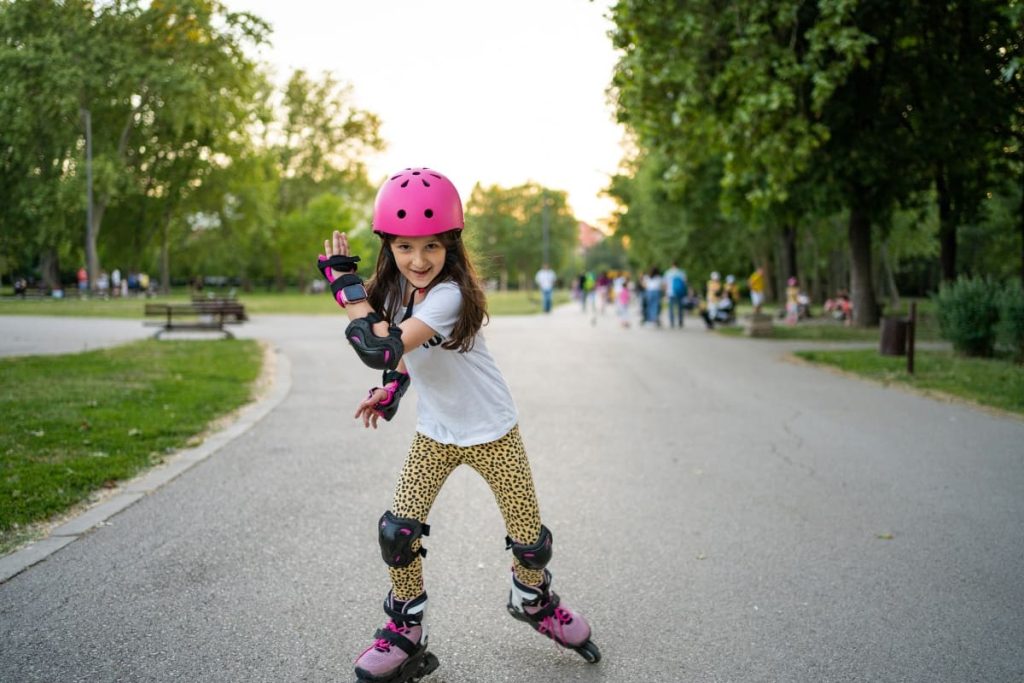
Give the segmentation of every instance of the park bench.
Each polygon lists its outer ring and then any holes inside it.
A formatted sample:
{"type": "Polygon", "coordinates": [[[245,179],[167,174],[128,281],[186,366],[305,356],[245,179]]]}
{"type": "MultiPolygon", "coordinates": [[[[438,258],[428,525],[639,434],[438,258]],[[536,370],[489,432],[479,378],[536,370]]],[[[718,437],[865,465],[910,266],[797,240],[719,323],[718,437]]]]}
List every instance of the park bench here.
{"type": "Polygon", "coordinates": [[[144,313],[146,317],[159,317],[163,320],[159,322],[146,322],[145,325],[161,327],[153,336],[159,339],[163,333],[174,331],[215,331],[224,334],[226,338],[234,338],[232,333],[225,328],[225,324],[238,324],[248,319],[244,309],[244,305],[236,301],[220,301],[205,299],[188,303],[146,303],[144,313]]]}
{"type": "Polygon", "coordinates": [[[236,322],[243,322],[249,320],[244,307],[234,296],[215,297],[205,296],[196,294],[191,297],[192,305],[202,310],[207,311],[212,310],[218,312],[222,312],[226,317],[230,317],[236,322]]]}

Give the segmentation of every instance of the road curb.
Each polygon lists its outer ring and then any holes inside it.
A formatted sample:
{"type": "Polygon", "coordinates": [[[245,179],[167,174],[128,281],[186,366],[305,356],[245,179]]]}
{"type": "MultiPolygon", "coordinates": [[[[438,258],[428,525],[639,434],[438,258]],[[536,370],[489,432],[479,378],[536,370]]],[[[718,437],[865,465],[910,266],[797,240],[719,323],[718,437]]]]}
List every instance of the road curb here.
{"type": "Polygon", "coordinates": [[[291,366],[288,357],[277,349],[269,348],[266,353],[273,354],[269,390],[258,400],[241,409],[230,424],[207,437],[197,446],[176,452],[159,465],[122,484],[114,495],[88,508],[69,520],[54,528],[44,537],[0,559],[0,585],[60,550],[144,497],[169,483],[243,434],[280,404],[291,390],[291,366]]]}

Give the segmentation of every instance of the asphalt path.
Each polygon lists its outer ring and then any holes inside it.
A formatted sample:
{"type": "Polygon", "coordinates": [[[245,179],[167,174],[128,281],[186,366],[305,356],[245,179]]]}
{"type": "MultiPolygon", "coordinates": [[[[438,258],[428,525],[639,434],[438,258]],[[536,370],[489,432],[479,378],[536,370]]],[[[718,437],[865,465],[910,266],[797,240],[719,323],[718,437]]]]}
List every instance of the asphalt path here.
{"type": "MultiPolygon", "coordinates": [[[[691,319],[684,330],[620,329],[610,314],[593,325],[573,307],[546,316],[496,318],[485,333],[516,397],[546,525],[554,531],[554,588],[589,617],[605,659],[592,666],[509,618],[505,611],[509,563],[500,516],[489,491],[470,469],[456,470],[434,505],[426,566],[431,644],[442,665],[427,682],[924,681],[1024,681],[1024,421],[957,403],[945,402],[793,362],[787,355],[793,344],[710,335],[691,319]]],[[[240,335],[267,339],[288,361],[290,390],[273,410],[217,452],[38,564],[0,585],[0,681],[352,681],[351,663],[381,623],[387,576],[377,548],[375,522],[387,506],[414,427],[414,389],[394,422],[366,431],[349,416],[377,375],[360,364],[342,340],[343,318],[263,316],[238,328],[240,335]]],[[[47,334],[78,339],[72,328],[105,322],[47,322],[47,334]]]]}

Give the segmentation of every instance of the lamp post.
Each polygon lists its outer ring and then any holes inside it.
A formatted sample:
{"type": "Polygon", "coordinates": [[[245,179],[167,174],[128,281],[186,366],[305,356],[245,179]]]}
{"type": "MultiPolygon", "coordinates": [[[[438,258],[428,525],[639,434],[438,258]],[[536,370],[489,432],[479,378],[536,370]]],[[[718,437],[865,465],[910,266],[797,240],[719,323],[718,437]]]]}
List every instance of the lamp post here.
{"type": "Polygon", "coordinates": [[[542,197],[542,264],[550,264],[549,255],[549,221],[549,211],[550,199],[545,190],[542,197]]]}
{"type": "Polygon", "coordinates": [[[86,219],[86,267],[88,274],[90,288],[95,288],[98,268],[98,262],[95,251],[95,242],[93,234],[93,183],[91,115],[90,110],[82,107],[81,111],[85,132],[86,154],[86,188],[87,196],[86,219]]]}

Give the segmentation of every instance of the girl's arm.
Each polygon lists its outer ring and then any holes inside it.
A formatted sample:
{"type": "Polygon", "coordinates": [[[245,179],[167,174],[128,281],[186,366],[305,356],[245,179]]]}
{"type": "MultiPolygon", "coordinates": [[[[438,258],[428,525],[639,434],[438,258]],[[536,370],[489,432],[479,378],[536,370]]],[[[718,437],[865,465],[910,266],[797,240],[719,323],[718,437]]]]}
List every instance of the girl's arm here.
{"type": "MultiPolygon", "coordinates": [[[[419,319],[411,318],[397,325],[402,331],[402,344],[406,352],[416,348],[434,336],[437,333],[419,319]]],[[[325,254],[328,258],[335,255],[351,256],[346,233],[335,230],[331,239],[324,241],[325,254]]],[[[347,304],[344,309],[350,320],[355,320],[364,318],[374,312],[367,300],[347,304]]],[[[373,333],[380,337],[386,337],[388,333],[389,322],[383,320],[372,325],[373,333]]],[[[334,278],[340,277],[343,273],[330,269],[334,278]]],[[[399,366],[404,369],[404,362],[399,366]]]]}

